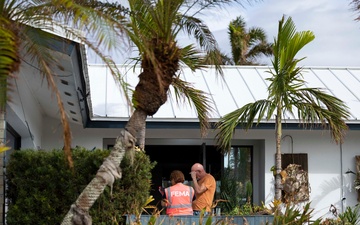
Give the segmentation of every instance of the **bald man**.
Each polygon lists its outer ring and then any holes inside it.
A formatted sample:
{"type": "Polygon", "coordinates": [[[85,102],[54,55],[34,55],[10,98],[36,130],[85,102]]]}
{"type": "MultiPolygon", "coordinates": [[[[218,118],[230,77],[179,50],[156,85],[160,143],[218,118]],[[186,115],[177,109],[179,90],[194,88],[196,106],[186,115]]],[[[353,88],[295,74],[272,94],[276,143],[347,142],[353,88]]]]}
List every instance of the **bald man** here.
{"type": "Polygon", "coordinates": [[[190,172],[192,179],[196,197],[192,204],[194,215],[200,215],[201,210],[206,209],[206,211],[205,215],[206,215],[210,214],[213,201],[214,195],[216,188],[216,182],[213,176],[205,171],[204,166],[199,163],[195,163],[191,168],[191,172],[190,172]]]}

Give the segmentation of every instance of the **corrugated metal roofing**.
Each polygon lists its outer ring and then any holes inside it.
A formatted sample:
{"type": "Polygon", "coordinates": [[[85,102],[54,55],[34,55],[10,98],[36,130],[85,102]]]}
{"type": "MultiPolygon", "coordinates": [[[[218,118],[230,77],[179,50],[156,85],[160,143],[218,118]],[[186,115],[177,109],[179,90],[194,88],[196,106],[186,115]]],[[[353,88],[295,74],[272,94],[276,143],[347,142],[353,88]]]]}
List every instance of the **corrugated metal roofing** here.
{"type": "MultiPolygon", "coordinates": [[[[267,89],[270,83],[265,79],[272,75],[267,72],[272,68],[267,66],[223,66],[224,77],[216,75],[214,68],[192,72],[189,68],[185,68],[180,72],[180,77],[188,82],[192,83],[194,87],[210,94],[214,104],[214,111],[211,115],[211,119],[214,121],[226,114],[246,104],[257,100],[266,98],[268,95],[267,89]]],[[[360,124],[360,68],[336,68],[314,67],[304,67],[302,74],[306,82],[306,87],[321,88],[344,101],[350,109],[351,114],[348,123],[353,123],[360,124]]],[[[131,114],[131,110],[107,68],[103,65],[88,65],[91,93],[91,102],[92,108],[90,112],[93,121],[120,121],[127,120],[131,114]]],[[[179,105],[175,102],[175,98],[169,98],[168,102],[152,117],[147,121],[178,121],[191,122],[198,121],[196,112],[193,108],[186,104],[179,105]]],[[[134,87],[137,84],[140,68],[136,66],[135,71],[130,65],[119,66],[127,81],[134,87]]],[[[287,115],[288,122],[297,120],[287,115]]]]}

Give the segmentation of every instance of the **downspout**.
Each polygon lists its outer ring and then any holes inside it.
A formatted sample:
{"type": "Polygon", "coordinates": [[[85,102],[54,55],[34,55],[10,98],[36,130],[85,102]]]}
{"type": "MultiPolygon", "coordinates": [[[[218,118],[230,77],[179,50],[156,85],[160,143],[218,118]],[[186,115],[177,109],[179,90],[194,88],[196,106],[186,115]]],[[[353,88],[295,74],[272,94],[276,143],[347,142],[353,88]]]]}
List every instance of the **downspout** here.
{"type": "Polygon", "coordinates": [[[108,107],[107,103],[108,97],[108,69],[106,69],[106,74],[105,79],[106,77],[105,84],[105,100],[104,98],[105,106],[105,115],[107,118],[108,114],[107,116],[108,111],[108,107]]]}
{"type": "Polygon", "coordinates": [[[342,148],[342,143],[340,143],[340,173],[341,185],[340,189],[341,193],[340,192],[341,197],[340,195],[341,203],[341,213],[345,212],[344,211],[344,202],[346,199],[344,196],[344,186],[343,169],[343,165],[342,148]]]}
{"type": "Polygon", "coordinates": [[[284,135],[282,138],[282,140],[286,138],[287,137],[289,137],[291,140],[291,154],[295,153],[293,151],[293,139],[291,135],[284,135]]]}

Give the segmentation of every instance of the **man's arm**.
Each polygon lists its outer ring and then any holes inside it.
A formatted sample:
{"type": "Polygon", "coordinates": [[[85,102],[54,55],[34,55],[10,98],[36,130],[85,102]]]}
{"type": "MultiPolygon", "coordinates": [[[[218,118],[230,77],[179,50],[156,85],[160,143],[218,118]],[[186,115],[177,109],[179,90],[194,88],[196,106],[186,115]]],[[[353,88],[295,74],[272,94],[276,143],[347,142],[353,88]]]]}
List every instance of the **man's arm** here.
{"type": "Polygon", "coordinates": [[[201,194],[203,193],[207,190],[206,186],[202,184],[201,187],[198,183],[196,177],[196,173],[194,172],[192,172],[190,173],[193,181],[194,186],[194,190],[196,194],[201,194]]]}

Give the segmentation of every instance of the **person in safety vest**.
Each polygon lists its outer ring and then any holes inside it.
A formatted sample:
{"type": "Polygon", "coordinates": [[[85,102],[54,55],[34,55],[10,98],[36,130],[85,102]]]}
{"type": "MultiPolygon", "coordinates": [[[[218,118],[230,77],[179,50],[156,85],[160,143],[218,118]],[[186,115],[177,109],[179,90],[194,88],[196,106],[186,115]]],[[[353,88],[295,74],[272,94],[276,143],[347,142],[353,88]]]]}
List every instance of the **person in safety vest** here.
{"type": "Polygon", "coordinates": [[[193,207],[194,215],[200,215],[201,211],[205,209],[205,213],[204,214],[205,216],[210,214],[212,209],[211,208],[213,201],[216,188],[216,182],[214,178],[211,174],[207,173],[206,172],[202,164],[198,163],[195,163],[191,168],[191,172],[190,172],[193,182],[193,184],[195,192],[195,199],[193,202],[193,207]]]}
{"type": "Polygon", "coordinates": [[[174,170],[170,175],[170,179],[172,186],[168,187],[164,191],[165,198],[161,201],[162,206],[166,207],[166,215],[193,215],[192,203],[195,193],[193,187],[189,186],[183,184],[184,180],[185,180],[184,175],[180,170],[174,170]]]}

